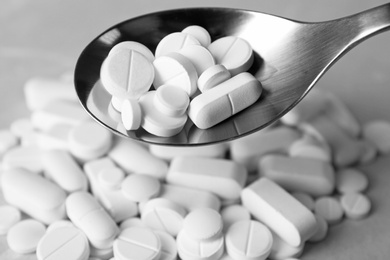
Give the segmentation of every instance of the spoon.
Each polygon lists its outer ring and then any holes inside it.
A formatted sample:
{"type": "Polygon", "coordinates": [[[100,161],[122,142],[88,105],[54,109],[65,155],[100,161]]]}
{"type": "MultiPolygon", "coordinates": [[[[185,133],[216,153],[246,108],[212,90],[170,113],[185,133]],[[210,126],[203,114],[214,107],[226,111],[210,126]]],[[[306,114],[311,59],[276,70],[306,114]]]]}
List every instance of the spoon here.
{"type": "Polygon", "coordinates": [[[320,78],[332,65],[348,51],[364,40],[390,28],[390,3],[349,16],[330,21],[311,23],[297,21],[253,11],[224,8],[194,8],[171,10],[147,14],[127,20],[108,29],[93,40],[80,55],[75,68],[75,87],[82,106],[99,123],[113,132],[121,136],[152,144],[185,146],[204,145],[233,140],[247,135],[271,125],[301,101],[320,78]],[[189,119],[182,131],[173,137],[160,137],[150,134],[141,128],[134,131],[126,131],[120,121],[120,115],[110,104],[111,96],[105,90],[100,81],[100,68],[110,49],[117,43],[128,40],[141,42],[154,52],[159,41],[169,33],[180,31],[190,25],[199,25],[207,29],[213,40],[232,34],[245,39],[251,44],[255,54],[254,63],[249,71],[261,81],[264,89],[260,98],[255,104],[215,126],[205,130],[199,129],[189,119]]]}

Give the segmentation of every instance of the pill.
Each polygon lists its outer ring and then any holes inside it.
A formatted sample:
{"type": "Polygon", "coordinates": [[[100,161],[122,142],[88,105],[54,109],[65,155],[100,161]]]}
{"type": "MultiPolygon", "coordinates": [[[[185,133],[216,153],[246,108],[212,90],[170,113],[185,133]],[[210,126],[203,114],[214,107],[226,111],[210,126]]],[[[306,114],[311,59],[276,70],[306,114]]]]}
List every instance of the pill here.
{"type": "Polygon", "coordinates": [[[38,146],[34,145],[29,145],[27,146],[17,146],[11,149],[5,153],[2,159],[2,168],[6,170],[6,169],[21,168],[28,170],[36,174],[40,174],[43,172],[42,155],[42,150],[38,146]]]}
{"type": "MultiPolygon", "coordinates": [[[[119,112],[122,112],[122,107],[123,103],[126,98],[121,97],[117,96],[113,96],[111,97],[111,101],[110,103],[115,110],[119,112]]],[[[135,98],[131,98],[129,99],[133,99],[135,98]]]]}
{"type": "Polygon", "coordinates": [[[10,228],[7,234],[7,243],[10,249],[15,252],[19,254],[27,254],[35,252],[39,241],[44,235],[46,231],[46,227],[40,222],[36,220],[32,219],[27,219],[21,221],[10,228]]]}
{"type": "Polygon", "coordinates": [[[101,169],[98,174],[99,183],[100,183],[102,187],[113,190],[120,189],[122,181],[123,181],[125,177],[125,173],[124,172],[121,168],[117,167],[109,167],[107,168],[101,169]]]}
{"type": "Polygon", "coordinates": [[[56,221],[51,223],[47,228],[46,233],[50,232],[58,228],[69,227],[75,227],[73,223],[71,221],[67,220],[58,220],[56,221]]]}
{"type": "Polygon", "coordinates": [[[159,236],[155,234],[152,230],[145,228],[136,227],[132,227],[124,230],[120,233],[118,237],[115,241],[113,246],[114,254],[115,259],[124,260],[156,260],[160,258],[161,252],[161,242],[159,236]]]}
{"type": "Polygon", "coordinates": [[[176,240],[170,235],[166,232],[158,230],[157,230],[153,232],[155,232],[159,238],[161,242],[161,251],[160,260],[176,260],[178,252],[177,254],[176,240]]]}
{"type": "Polygon", "coordinates": [[[344,213],[344,211],[339,201],[335,198],[328,196],[318,198],[315,202],[315,211],[314,209],[315,214],[320,216],[324,218],[328,223],[330,225],[338,223],[342,220],[344,213]]]}
{"type": "Polygon", "coordinates": [[[294,157],[300,157],[316,159],[324,161],[331,162],[332,160],[332,155],[331,150],[328,144],[312,136],[306,135],[292,143],[288,150],[289,156],[294,157]]]}
{"type": "Polygon", "coordinates": [[[211,240],[205,240],[199,241],[190,237],[187,233],[182,230],[178,235],[176,240],[177,244],[178,255],[180,256],[180,259],[186,260],[197,259],[218,260],[222,256],[224,252],[224,239],[223,235],[218,238],[211,240]]]}
{"type": "Polygon", "coordinates": [[[284,260],[288,259],[292,257],[299,257],[303,252],[305,246],[305,242],[297,246],[293,246],[287,243],[279,236],[273,232],[271,230],[273,244],[272,242],[272,244],[271,251],[268,258],[274,260],[284,260]]]}
{"type": "Polygon", "coordinates": [[[218,238],[222,236],[223,223],[221,215],[216,211],[212,209],[208,208],[201,208],[192,211],[188,213],[184,219],[183,226],[183,231],[191,238],[195,240],[201,241],[208,240],[213,240],[218,238]]]}
{"type": "Polygon", "coordinates": [[[214,65],[215,65],[215,60],[213,56],[208,49],[200,45],[188,45],[179,50],[178,53],[182,54],[184,56],[189,59],[194,66],[197,72],[198,76],[202,74],[205,70],[214,65]]]}
{"type": "Polygon", "coordinates": [[[273,155],[269,154],[260,159],[259,166],[259,175],[272,180],[287,190],[305,192],[313,196],[318,196],[331,194],[335,187],[335,175],[333,167],[329,162],[309,158],[289,157],[282,155],[273,155]]]}
{"type": "Polygon", "coordinates": [[[100,157],[104,155],[108,152],[111,147],[112,143],[112,135],[110,132],[94,121],[86,120],[73,128],[68,135],[69,149],[72,155],[78,159],[83,162],[94,159],[100,157]]]}
{"type": "Polygon", "coordinates": [[[377,148],[380,153],[385,154],[389,152],[390,152],[390,122],[389,122],[385,120],[372,120],[374,121],[370,121],[363,125],[362,135],[364,139],[365,139],[373,143],[377,148]]]}
{"type": "Polygon", "coordinates": [[[361,148],[361,152],[359,161],[358,163],[362,164],[366,164],[374,161],[374,159],[376,159],[378,155],[378,150],[374,144],[370,141],[364,139],[360,139],[360,140],[359,144],[361,148]]]}
{"type": "Polygon", "coordinates": [[[176,86],[168,85],[162,85],[156,90],[154,98],[154,104],[158,110],[169,116],[178,116],[183,115],[186,111],[188,107],[189,103],[189,97],[187,93],[183,89],[176,86]]]}
{"type": "Polygon", "coordinates": [[[114,254],[113,253],[113,249],[114,248],[110,247],[104,249],[100,249],[90,245],[90,257],[95,257],[99,258],[106,259],[112,258],[114,254]]]}
{"type": "Polygon", "coordinates": [[[10,228],[21,220],[21,214],[20,210],[15,207],[8,205],[1,205],[0,208],[0,236],[3,235],[7,234],[7,233],[10,228]]]}
{"type": "Polygon", "coordinates": [[[126,219],[120,223],[119,228],[121,231],[128,228],[133,227],[147,227],[141,219],[142,218],[136,217],[132,217],[127,219],[126,219]]]}
{"type": "Polygon", "coordinates": [[[5,152],[18,145],[19,141],[18,137],[13,134],[10,130],[0,130],[0,159],[4,154],[5,152]]]}
{"type": "Polygon", "coordinates": [[[313,211],[314,209],[315,202],[313,198],[313,197],[306,193],[300,192],[293,192],[290,194],[310,210],[313,211]]]}
{"type": "Polygon", "coordinates": [[[200,42],[193,36],[189,34],[181,32],[175,32],[167,35],[159,41],[158,45],[156,47],[155,53],[155,57],[158,58],[169,53],[178,51],[179,50],[188,45],[200,45],[200,42]]]}
{"type": "Polygon", "coordinates": [[[211,37],[208,31],[204,28],[198,25],[192,25],[188,26],[182,30],[182,33],[185,33],[191,35],[197,39],[202,46],[207,47],[211,42],[211,37]]]}
{"type": "Polygon", "coordinates": [[[243,220],[250,220],[251,218],[249,211],[244,207],[243,206],[238,204],[233,204],[235,205],[230,205],[223,208],[220,213],[223,221],[223,227],[225,231],[233,224],[236,222],[243,220]]]}
{"type": "Polygon", "coordinates": [[[121,120],[125,129],[128,130],[137,130],[141,125],[142,117],[142,113],[140,105],[137,100],[132,98],[128,98],[123,101],[121,108],[121,120]]]}
{"type": "Polygon", "coordinates": [[[154,102],[156,91],[150,91],[142,96],[139,100],[143,116],[141,123],[142,128],[148,132],[154,135],[164,137],[170,137],[175,135],[179,133],[183,128],[187,120],[187,114],[183,114],[175,117],[166,115],[155,106],[154,102]]]}
{"type": "Polygon", "coordinates": [[[204,71],[203,73],[199,74],[199,77],[197,82],[198,88],[202,93],[218,85],[231,78],[231,74],[230,73],[224,66],[220,64],[216,64],[216,65],[211,66],[205,70],[204,71]]]}
{"type": "Polygon", "coordinates": [[[266,225],[284,240],[292,246],[298,246],[312,236],[315,232],[317,227],[316,220],[312,212],[304,206],[280,186],[274,182],[266,178],[261,178],[248,186],[242,191],[241,196],[242,203],[250,212],[252,216],[266,225]]]}
{"type": "Polygon", "coordinates": [[[82,231],[75,227],[68,226],[64,226],[51,231],[46,233],[39,242],[37,248],[36,253],[38,260],[51,260],[64,259],[87,260],[91,251],[90,250],[87,237],[85,235],[82,231]]]}
{"type": "Polygon", "coordinates": [[[361,193],[357,192],[352,192],[344,194],[340,197],[340,201],[341,205],[344,210],[346,217],[352,219],[361,219],[367,216],[369,213],[371,209],[371,202],[367,196],[361,193]]]}
{"type": "Polygon", "coordinates": [[[68,136],[70,132],[73,127],[69,125],[65,124],[57,124],[50,127],[50,128],[45,131],[41,131],[36,134],[37,136],[37,141],[36,141],[39,148],[43,150],[50,150],[57,149],[68,150],[69,146],[68,141],[68,136]]]}
{"type": "Polygon", "coordinates": [[[237,222],[230,226],[226,234],[226,250],[229,255],[234,259],[238,259],[263,260],[267,258],[270,253],[273,242],[272,234],[268,228],[260,222],[252,220],[243,220],[237,222]]]}
{"type": "Polygon", "coordinates": [[[205,129],[209,128],[219,123],[253,104],[260,96],[262,92],[262,85],[255,77],[248,73],[244,72],[235,76],[207,91],[195,97],[190,103],[188,114],[191,119],[198,128],[205,129]]]}
{"type": "Polygon", "coordinates": [[[151,198],[155,197],[159,194],[161,185],[159,180],[157,178],[150,176],[139,174],[129,174],[123,181],[121,185],[121,190],[125,197],[131,201],[140,202],[148,200],[151,198]]]}
{"type": "Polygon", "coordinates": [[[156,198],[148,201],[143,207],[141,217],[143,223],[147,226],[153,229],[165,231],[172,236],[176,237],[179,232],[183,226],[183,222],[187,212],[183,207],[176,203],[167,199],[161,198],[156,198]]]}
{"type": "Polygon", "coordinates": [[[187,92],[189,96],[193,95],[197,89],[197,83],[198,75],[195,67],[188,58],[181,54],[172,52],[163,56],[156,58],[153,63],[155,71],[155,75],[153,83],[154,88],[156,89],[163,85],[171,85],[176,86],[181,88],[187,92]]]}
{"type": "Polygon", "coordinates": [[[357,169],[353,168],[345,168],[339,170],[336,175],[336,187],[338,192],[340,193],[361,192],[365,191],[367,188],[369,183],[368,180],[367,176],[361,171],[357,169]]]}
{"type": "Polygon", "coordinates": [[[143,94],[148,91],[151,86],[154,79],[154,70],[152,62],[147,59],[144,55],[137,51],[123,48],[116,50],[108,55],[101,68],[100,75],[101,81],[104,87],[111,95],[123,98],[138,98],[143,94]]]}
{"type": "Polygon", "coordinates": [[[166,178],[167,183],[204,190],[209,191],[224,199],[236,199],[240,197],[240,194],[246,182],[247,175],[247,171],[244,166],[226,159],[222,159],[199,157],[180,156],[173,159],[170,165],[166,178]]]}
{"type": "Polygon", "coordinates": [[[27,107],[32,111],[43,108],[49,103],[55,100],[66,100],[74,102],[78,101],[73,82],[57,80],[58,79],[39,77],[33,77],[26,81],[24,87],[24,96],[27,107]]]}
{"type": "Polygon", "coordinates": [[[112,48],[109,53],[109,55],[119,50],[129,50],[127,51],[133,50],[138,52],[143,55],[151,62],[153,62],[154,58],[154,55],[149,48],[141,43],[134,41],[124,41],[119,43],[118,43],[112,47],[112,48]]]}
{"type": "Polygon", "coordinates": [[[86,177],[80,166],[78,164],[68,152],[64,150],[52,150],[45,152],[42,156],[42,160],[44,171],[45,176],[59,185],[64,190],[69,193],[82,190],[87,190],[88,186],[88,182],[86,177]]]}
{"type": "Polygon", "coordinates": [[[221,64],[225,66],[230,72],[232,76],[234,76],[242,72],[246,71],[252,66],[254,58],[253,50],[249,43],[245,40],[239,37],[233,36],[226,36],[213,41],[208,47],[209,51],[211,52],[215,59],[217,64],[221,64]]]}
{"type": "Polygon", "coordinates": [[[289,146],[295,141],[300,138],[300,134],[298,130],[289,127],[283,126],[279,126],[268,130],[260,131],[248,136],[239,139],[231,142],[230,147],[230,152],[232,160],[237,162],[246,166],[249,172],[255,171],[258,167],[258,162],[261,157],[266,154],[273,153],[287,153],[289,146]]]}
{"type": "Polygon", "coordinates": [[[19,168],[15,168],[15,169],[4,171],[2,175],[2,182],[1,182],[4,198],[7,203],[18,208],[25,213],[38,220],[46,224],[49,224],[57,220],[64,219],[66,215],[65,206],[66,193],[57,185],[39,175],[34,174],[26,170],[19,168]]]}
{"type": "Polygon", "coordinates": [[[9,128],[12,133],[16,136],[18,137],[22,137],[24,135],[29,133],[34,132],[34,128],[30,119],[31,118],[18,118],[11,123],[9,128]]]}
{"type": "Polygon", "coordinates": [[[317,229],[316,233],[307,241],[314,242],[319,242],[323,240],[324,240],[327,235],[328,231],[328,223],[323,217],[319,215],[314,215],[316,216],[317,224],[317,229]]]}
{"type": "Polygon", "coordinates": [[[93,246],[99,249],[105,249],[111,246],[119,231],[117,225],[108,213],[103,209],[95,198],[89,193],[81,191],[70,194],[66,200],[66,208],[69,219],[79,228],[84,232],[91,244],[93,246]]]}

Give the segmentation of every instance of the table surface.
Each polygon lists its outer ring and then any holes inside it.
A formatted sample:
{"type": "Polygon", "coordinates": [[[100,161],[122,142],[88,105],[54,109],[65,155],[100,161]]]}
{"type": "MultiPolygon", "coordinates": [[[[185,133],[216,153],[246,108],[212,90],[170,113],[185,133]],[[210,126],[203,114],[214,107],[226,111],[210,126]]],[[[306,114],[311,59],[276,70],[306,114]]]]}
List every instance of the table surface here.
{"type": "MultiPolygon", "coordinates": [[[[95,37],[104,30],[113,25],[129,18],[154,11],[184,7],[219,6],[256,10],[297,20],[314,22],[334,19],[352,14],[388,2],[379,0],[323,0],[319,1],[305,0],[296,1],[286,0],[247,0],[243,1],[223,0],[200,0],[194,1],[172,0],[118,0],[114,1],[94,0],[69,0],[65,1],[55,0],[1,0],[0,12],[0,128],[7,128],[12,121],[18,118],[28,116],[29,112],[24,104],[23,91],[23,83],[33,76],[58,77],[65,72],[71,72],[82,49],[95,37]]],[[[339,61],[321,78],[316,87],[328,89],[338,94],[352,110],[361,123],[378,118],[390,119],[389,107],[390,87],[390,50],[390,32],[385,32],[362,43],[353,49],[339,61]]],[[[383,156],[374,163],[363,168],[370,180],[370,186],[367,192],[373,203],[372,214],[366,219],[358,221],[345,220],[340,224],[331,227],[328,237],[321,243],[307,245],[302,260],[351,259],[390,259],[390,191],[388,187],[390,183],[390,156],[383,156]]],[[[4,236],[0,238],[0,260],[18,260],[37,259],[34,255],[20,256],[11,252],[7,247],[4,236]]]]}

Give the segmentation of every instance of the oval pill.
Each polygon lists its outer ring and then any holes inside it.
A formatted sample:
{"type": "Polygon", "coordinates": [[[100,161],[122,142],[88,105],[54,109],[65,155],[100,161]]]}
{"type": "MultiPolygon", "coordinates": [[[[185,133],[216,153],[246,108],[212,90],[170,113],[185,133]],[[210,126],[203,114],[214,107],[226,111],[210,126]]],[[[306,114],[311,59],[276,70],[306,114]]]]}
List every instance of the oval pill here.
{"type": "Polygon", "coordinates": [[[242,73],[218,85],[206,92],[199,95],[193,99],[190,103],[188,114],[191,119],[198,128],[205,129],[209,128],[219,123],[246,108],[254,103],[260,96],[262,92],[262,87],[260,82],[255,77],[248,73],[242,73]]]}
{"type": "Polygon", "coordinates": [[[135,99],[129,98],[131,99],[125,99],[122,104],[121,109],[121,118],[123,125],[124,126],[126,130],[136,130],[141,126],[142,118],[142,114],[141,107],[137,100],[135,99]]]}
{"type": "Polygon", "coordinates": [[[17,253],[22,254],[27,254],[35,252],[39,241],[44,235],[46,231],[46,227],[40,222],[36,220],[32,219],[26,219],[16,224],[8,231],[7,238],[7,242],[10,249],[17,253]]]}
{"type": "Polygon", "coordinates": [[[230,73],[224,66],[220,64],[216,64],[216,65],[211,66],[205,70],[202,74],[199,74],[198,82],[197,82],[199,90],[203,93],[204,92],[214,87],[231,78],[231,74],[230,73]]]}
{"type": "Polygon", "coordinates": [[[202,46],[207,47],[211,42],[211,37],[208,31],[204,28],[200,26],[196,25],[190,25],[182,30],[182,32],[187,34],[191,35],[197,39],[202,46]]]}
{"type": "Polygon", "coordinates": [[[169,53],[178,51],[179,50],[185,46],[190,45],[200,45],[200,42],[193,36],[189,34],[181,32],[175,32],[165,36],[165,37],[161,39],[156,48],[155,53],[155,57],[158,58],[169,53]]]}

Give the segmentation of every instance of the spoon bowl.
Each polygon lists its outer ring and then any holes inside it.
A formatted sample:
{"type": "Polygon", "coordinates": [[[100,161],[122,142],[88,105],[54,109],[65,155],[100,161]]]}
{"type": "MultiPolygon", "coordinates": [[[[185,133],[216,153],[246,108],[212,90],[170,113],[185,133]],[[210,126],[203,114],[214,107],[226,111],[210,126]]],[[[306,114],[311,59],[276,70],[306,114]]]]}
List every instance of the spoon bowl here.
{"type": "Polygon", "coordinates": [[[127,20],[108,29],[93,40],[82,52],[77,62],[75,70],[75,87],[82,106],[99,123],[113,132],[121,136],[152,144],[185,146],[204,145],[234,140],[269,126],[274,123],[296,105],[310,90],[326,71],[349,50],[364,40],[390,28],[390,3],[357,14],[330,21],[312,23],[297,21],[254,11],[223,8],[192,8],[171,10],[147,14],[127,20]],[[120,115],[111,105],[111,95],[105,90],[100,81],[100,67],[112,47],[121,41],[138,41],[154,51],[160,40],[168,34],[182,30],[189,25],[199,25],[207,29],[213,40],[226,36],[233,35],[243,38],[251,44],[255,54],[254,62],[249,71],[261,81],[264,90],[260,98],[255,104],[215,126],[205,130],[199,129],[189,119],[182,131],[173,137],[160,137],[150,134],[141,128],[134,131],[126,131],[121,122],[120,115]]]}

